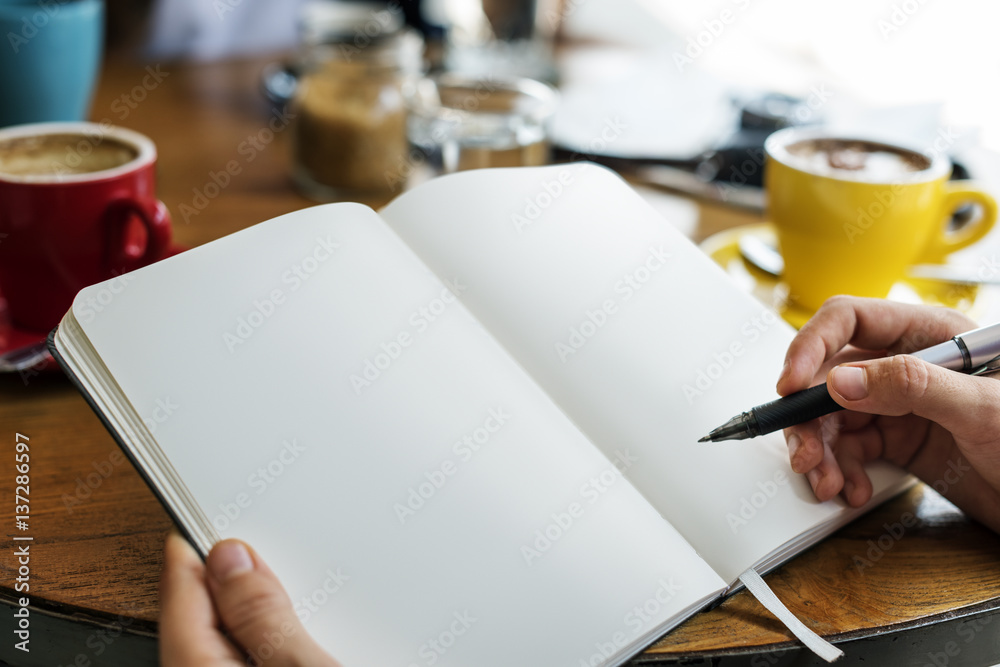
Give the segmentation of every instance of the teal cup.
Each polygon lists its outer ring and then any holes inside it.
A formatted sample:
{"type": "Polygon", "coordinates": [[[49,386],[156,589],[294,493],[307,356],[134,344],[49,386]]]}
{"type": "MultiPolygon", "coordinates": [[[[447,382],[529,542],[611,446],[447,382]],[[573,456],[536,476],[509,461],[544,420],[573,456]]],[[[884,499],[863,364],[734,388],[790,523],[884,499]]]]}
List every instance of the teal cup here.
{"type": "Polygon", "coordinates": [[[0,99],[0,127],[25,123],[86,120],[98,75],[103,45],[104,0],[0,0],[0,99]]]}

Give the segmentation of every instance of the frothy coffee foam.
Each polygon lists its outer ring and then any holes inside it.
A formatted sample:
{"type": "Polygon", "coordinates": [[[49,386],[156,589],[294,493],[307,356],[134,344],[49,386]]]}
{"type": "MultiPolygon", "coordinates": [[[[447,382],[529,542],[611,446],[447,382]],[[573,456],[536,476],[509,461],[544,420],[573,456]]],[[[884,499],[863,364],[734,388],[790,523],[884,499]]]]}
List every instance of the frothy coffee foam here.
{"type": "Polygon", "coordinates": [[[92,173],[112,169],[134,160],[139,154],[137,149],[125,143],[106,137],[98,139],[81,135],[53,134],[13,138],[0,144],[0,173],[19,177],[92,173]]]}
{"type": "Polygon", "coordinates": [[[848,177],[854,180],[881,182],[890,182],[905,178],[929,168],[931,164],[928,158],[918,153],[873,142],[853,140],[825,139],[804,140],[787,146],[785,150],[795,158],[796,166],[815,174],[836,177],[848,177]]]}

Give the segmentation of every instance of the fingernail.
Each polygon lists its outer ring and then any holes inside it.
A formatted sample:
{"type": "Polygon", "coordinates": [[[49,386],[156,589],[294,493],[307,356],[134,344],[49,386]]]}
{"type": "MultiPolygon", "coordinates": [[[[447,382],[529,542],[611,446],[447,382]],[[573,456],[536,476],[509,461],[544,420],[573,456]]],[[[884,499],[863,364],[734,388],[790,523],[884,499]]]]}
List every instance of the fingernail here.
{"type": "Polygon", "coordinates": [[[861,400],[868,396],[866,372],[864,368],[855,366],[841,366],[832,370],[829,378],[832,388],[843,397],[849,400],[861,400]]]}
{"type": "Polygon", "coordinates": [[[232,577],[254,569],[253,560],[249,552],[243,544],[237,541],[224,541],[214,547],[207,561],[208,567],[213,577],[221,583],[232,577]]]}

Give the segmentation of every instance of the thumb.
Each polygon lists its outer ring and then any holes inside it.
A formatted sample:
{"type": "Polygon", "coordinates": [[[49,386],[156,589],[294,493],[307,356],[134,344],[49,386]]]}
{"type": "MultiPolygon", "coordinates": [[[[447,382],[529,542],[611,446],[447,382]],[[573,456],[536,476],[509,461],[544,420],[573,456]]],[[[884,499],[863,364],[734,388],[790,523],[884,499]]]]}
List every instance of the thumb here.
{"type": "Polygon", "coordinates": [[[286,666],[309,664],[335,667],[337,663],[324,652],[307,633],[296,614],[289,598],[277,577],[257,554],[247,545],[239,540],[227,539],[216,544],[206,559],[209,584],[222,623],[231,638],[247,652],[252,665],[286,666]]]}
{"type": "Polygon", "coordinates": [[[840,365],[831,370],[827,379],[831,395],[837,403],[850,410],[873,414],[897,416],[911,413],[937,423],[952,433],[957,440],[972,444],[991,442],[997,438],[998,420],[997,406],[1000,401],[1000,383],[988,378],[970,376],[927,363],[910,355],[897,355],[890,357],[840,365]]]}

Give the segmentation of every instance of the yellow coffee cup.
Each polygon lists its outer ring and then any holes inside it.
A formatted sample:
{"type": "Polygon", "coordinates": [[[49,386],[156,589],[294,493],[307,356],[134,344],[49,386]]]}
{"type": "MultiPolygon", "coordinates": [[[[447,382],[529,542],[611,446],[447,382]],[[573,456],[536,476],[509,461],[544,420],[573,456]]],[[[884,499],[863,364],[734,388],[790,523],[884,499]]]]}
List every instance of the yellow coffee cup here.
{"type": "Polygon", "coordinates": [[[942,263],[948,254],[978,241],[993,227],[998,213],[995,199],[966,181],[949,181],[951,163],[945,156],[869,139],[842,137],[807,128],[788,128],[772,134],[765,142],[766,163],[765,180],[768,213],[774,225],[785,266],[782,280],[787,284],[790,306],[814,312],[827,299],[839,293],[883,298],[913,263],[942,263]],[[966,203],[978,204],[979,216],[954,231],[948,229],[953,213],[966,203]]]}

